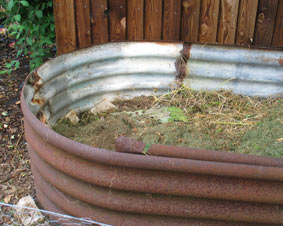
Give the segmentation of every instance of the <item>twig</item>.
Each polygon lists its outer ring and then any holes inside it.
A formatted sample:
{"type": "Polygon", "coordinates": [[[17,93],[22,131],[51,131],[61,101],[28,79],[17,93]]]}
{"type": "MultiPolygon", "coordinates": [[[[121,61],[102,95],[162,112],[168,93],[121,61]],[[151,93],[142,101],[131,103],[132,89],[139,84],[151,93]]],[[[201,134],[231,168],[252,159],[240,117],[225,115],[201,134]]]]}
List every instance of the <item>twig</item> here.
{"type": "Polygon", "coordinates": [[[220,122],[210,122],[213,123],[219,124],[230,125],[252,125],[249,123],[235,122],[224,122],[218,121],[220,122]]]}
{"type": "Polygon", "coordinates": [[[20,135],[13,150],[14,151],[16,151],[20,141],[21,141],[22,135],[21,133],[20,135]]]}

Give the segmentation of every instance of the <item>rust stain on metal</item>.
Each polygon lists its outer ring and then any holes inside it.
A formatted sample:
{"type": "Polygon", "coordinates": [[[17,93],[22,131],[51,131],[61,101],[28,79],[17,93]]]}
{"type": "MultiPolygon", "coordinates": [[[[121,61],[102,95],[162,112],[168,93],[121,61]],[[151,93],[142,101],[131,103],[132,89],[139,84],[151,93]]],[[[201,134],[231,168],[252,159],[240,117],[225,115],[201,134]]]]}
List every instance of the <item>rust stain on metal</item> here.
{"type": "Polygon", "coordinates": [[[35,92],[37,92],[42,86],[42,82],[41,78],[38,74],[37,71],[32,72],[29,76],[28,81],[29,85],[30,84],[35,88],[35,92]]]}
{"type": "Polygon", "coordinates": [[[180,57],[177,60],[175,64],[176,70],[177,71],[176,80],[182,82],[185,77],[186,77],[187,73],[187,61],[189,60],[190,56],[190,54],[191,44],[188,44],[184,43],[183,45],[183,49],[180,53],[180,57]]]}
{"type": "MultiPolygon", "coordinates": [[[[38,73],[36,72],[38,71],[35,71],[31,73],[28,78],[28,84],[30,84],[34,89],[35,94],[39,91],[43,84],[42,85],[42,80],[38,73]]],[[[43,106],[45,102],[43,98],[37,95],[34,95],[33,99],[32,97],[32,102],[35,104],[37,104],[41,106],[43,106]]]]}
{"type": "Polygon", "coordinates": [[[282,67],[283,65],[283,59],[279,59],[279,63],[282,67]]]}
{"type": "Polygon", "coordinates": [[[44,105],[45,102],[43,98],[37,97],[36,99],[35,96],[32,100],[32,102],[41,106],[44,105]]]}
{"type": "Polygon", "coordinates": [[[45,115],[41,112],[39,112],[37,116],[37,117],[43,124],[47,125],[47,119],[45,115]]]}
{"type": "Polygon", "coordinates": [[[182,54],[188,62],[189,58],[190,60],[190,52],[192,45],[193,44],[184,43],[183,47],[182,54]]]}
{"type": "Polygon", "coordinates": [[[143,154],[143,152],[145,148],[146,145],[142,142],[137,141],[133,139],[125,137],[118,137],[116,141],[116,151],[120,152],[131,153],[143,154]]]}
{"type": "MultiPolygon", "coordinates": [[[[255,226],[258,224],[239,223],[202,219],[193,219],[178,217],[159,216],[153,215],[135,214],[124,212],[114,211],[109,209],[101,208],[79,201],[71,197],[60,192],[49,185],[45,187],[39,182],[41,181],[36,181],[35,183],[38,196],[43,206],[51,211],[58,210],[70,215],[75,215],[86,218],[93,219],[100,222],[111,224],[117,226],[121,225],[126,226],[136,226],[141,225],[162,226],[166,225],[175,226],[211,226],[215,225],[220,226],[255,226]]],[[[263,226],[267,224],[261,224],[263,226]]]]}
{"type": "Polygon", "coordinates": [[[149,195],[141,193],[135,193],[112,190],[106,188],[102,188],[91,186],[83,186],[80,182],[69,177],[61,177],[65,179],[61,181],[49,176],[49,181],[42,177],[35,167],[33,167],[33,173],[36,183],[40,184],[40,189],[44,189],[53,184],[56,189],[79,200],[83,203],[86,203],[96,207],[108,209],[114,211],[121,211],[125,213],[142,214],[161,216],[207,219],[238,221],[249,222],[254,223],[258,222],[265,223],[280,223],[283,218],[282,214],[283,210],[280,210],[280,206],[274,205],[248,203],[242,202],[233,202],[209,200],[187,197],[174,197],[155,195],[153,194],[149,195]],[[131,205],[134,199],[135,205],[131,205]],[[59,185],[63,183],[66,185],[59,185]]]}

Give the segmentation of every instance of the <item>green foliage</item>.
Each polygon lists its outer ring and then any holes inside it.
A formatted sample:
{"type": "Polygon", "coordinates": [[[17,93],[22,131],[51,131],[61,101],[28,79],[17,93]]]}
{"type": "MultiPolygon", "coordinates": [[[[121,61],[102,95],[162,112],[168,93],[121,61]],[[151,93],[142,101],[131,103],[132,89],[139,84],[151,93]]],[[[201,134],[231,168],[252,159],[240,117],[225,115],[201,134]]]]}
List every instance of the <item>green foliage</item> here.
{"type": "Polygon", "coordinates": [[[187,116],[185,114],[181,108],[176,107],[172,106],[173,107],[168,107],[168,111],[170,112],[170,117],[169,121],[173,122],[175,121],[179,121],[188,122],[187,116]]]}
{"type": "Polygon", "coordinates": [[[277,103],[273,109],[267,109],[270,111],[267,117],[262,120],[254,127],[250,130],[246,132],[242,139],[242,143],[238,147],[236,151],[241,153],[245,153],[262,156],[267,156],[279,158],[283,158],[283,140],[282,142],[283,134],[283,111],[282,113],[283,105],[283,100],[278,100],[277,103]]]}
{"type": "Polygon", "coordinates": [[[148,152],[151,146],[150,144],[146,144],[144,150],[143,149],[143,154],[147,155],[148,152]]]}
{"type": "MultiPolygon", "coordinates": [[[[52,0],[28,0],[11,0],[7,1],[3,0],[0,0],[0,5],[2,5],[5,10],[6,17],[5,24],[8,28],[9,35],[13,37],[16,41],[17,57],[21,55],[30,56],[30,66],[31,70],[35,69],[42,64],[44,59],[51,56],[51,47],[53,44],[55,39],[54,24],[53,10],[52,5],[52,0]]],[[[11,69],[11,67],[18,68],[20,63],[11,61],[7,66],[7,69],[11,69]]]]}

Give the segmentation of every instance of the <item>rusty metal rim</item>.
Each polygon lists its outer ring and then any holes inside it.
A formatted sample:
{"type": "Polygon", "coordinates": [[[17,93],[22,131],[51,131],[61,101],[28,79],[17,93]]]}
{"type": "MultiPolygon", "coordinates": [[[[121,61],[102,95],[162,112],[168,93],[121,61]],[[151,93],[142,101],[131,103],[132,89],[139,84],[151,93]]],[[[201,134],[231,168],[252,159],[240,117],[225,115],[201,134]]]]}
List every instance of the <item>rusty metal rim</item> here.
{"type": "MultiPolygon", "coordinates": [[[[40,208],[44,208],[44,209],[54,213],[56,213],[56,215],[45,213],[45,215],[49,217],[50,221],[50,223],[53,223],[55,221],[57,224],[67,226],[71,226],[78,225],[78,223],[82,223],[81,222],[77,220],[73,220],[72,217],[68,218],[60,217],[62,216],[57,216],[57,214],[61,214],[64,215],[69,216],[69,214],[58,207],[51,201],[46,198],[40,190],[41,189],[36,188],[37,193],[37,197],[40,201],[39,204],[40,204],[40,208]]],[[[91,224],[94,226],[110,226],[112,225],[98,224],[91,224]]]]}
{"type": "MultiPolygon", "coordinates": [[[[214,175],[259,179],[270,180],[276,180],[283,181],[283,167],[271,167],[229,163],[183,159],[161,157],[149,156],[139,156],[130,154],[113,152],[84,145],[62,136],[56,133],[38,120],[30,111],[27,107],[23,95],[21,97],[21,103],[27,126],[31,127],[33,131],[37,131],[33,135],[37,134],[47,142],[52,144],[68,153],[90,160],[108,165],[143,169],[160,170],[180,172],[214,175]]],[[[27,141],[33,143],[37,141],[31,137],[29,140],[27,136],[27,141]]]]}
{"type": "MultiPolygon", "coordinates": [[[[75,199],[65,194],[48,184],[43,182],[42,179],[38,180],[36,178],[35,183],[39,200],[42,200],[43,206],[47,199],[60,209],[67,213],[71,215],[75,215],[79,217],[93,219],[100,222],[106,221],[102,223],[117,225],[184,225],[227,225],[231,225],[237,226],[241,225],[245,226],[250,225],[258,225],[258,223],[250,222],[233,222],[220,221],[216,219],[191,219],[179,217],[170,217],[128,213],[110,210],[103,208],[97,207],[75,199]]],[[[267,223],[269,225],[279,224],[275,221],[267,223]]],[[[268,225],[262,222],[261,222],[261,225],[268,225]]]]}
{"type": "Polygon", "coordinates": [[[242,221],[249,222],[282,223],[283,221],[282,211],[278,205],[255,204],[255,203],[224,201],[216,200],[200,199],[187,197],[151,195],[151,196],[145,194],[124,192],[110,189],[105,189],[97,187],[89,186],[58,172],[57,176],[60,176],[60,181],[55,179],[54,174],[42,176],[37,167],[33,164],[33,173],[35,180],[39,181],[44,187],[51,184],[57,189],[74,198],[82,201],[94,206],[104,208],[126,212],[130,212],[138,214],[142,213],[143,214],[178,217],[186,217],[206,219],[210,219],[242,221]],[[221,209],[223,211],[216,211],[221,209]]]}
{"type": "MultiPolygon", "coordinates": [[[[186,226],[216,226],[214,225],[221,226],[255,226],[259,224],[246,223],[242,223],[236,222],[238,223],[226,222],[213,221],[197,220],[190,220],[190,222],[186,222],[182,224],[177,219],[177,223],[175,222],[171,222],[173,220],[171,219],[165,218],[167,219],[163,219],[167,222],[160,222],[162,223],[167,224],[170,222],[170,225],[174,225],[179,226],[183,225],[186,226]]],[[[67,215],[68,215],[68,213],[67,212],[60,208],[49,199],[47,197],[38,187],[37,190],[37,195],[40,201],[40,204],[46,209],[53,212],[60,213],[67,215]]],[[[68,226],[68,222],[71,225],[69,226],[73,225],[74,222],[66,221],[65,222],[60,219],[54,218],[54,220],[56,220],[60,222],[65,223],[64,225],[68,226]]],[[[151,225],[153,226],[157,226],[161,224],[155,220],[154,224],[151,220],[151,225]]],[[[274,224],[260,224],[263,226],[274,226],[274,224]]],[[[109,217],[105,218],[109,220],[109,217]]],[[[69,213],[70,214],[74,213],[73,212],[73,210],[72,213],[69,213]]],[[[103,226],[105,225],[104,223],[103,226]]]]}
{"type": "MultiPolygon", "coordinates": [[[[28,145],[29,152],[33,163],[40,171],[43,177],[48,177],[54,174],[54,168],[63,173],[88,183],[105,187],[127,191],[172,195],[190,196],[204,198],[232,200],[247,201],[254,202],[278,204],[283,204],[283,187],[282,182],[262,181],[221,177],[212,177],[204,175],[178,174],[170,172],[161,172],[129,168],[111,167],[95,163],[89,163],[88,161],[80,159],[72,155],[67,155],[63,152],[49,145],[42,143],[33,143],[34,146],[28,145]],[[62,164],[59,159],[65,159],[62,164]],[[124,181],[131,181],[131,183],[124,183],[124,181]],[[151,183],[151,187],[146,185],[151,183]],[[40,147],[41,151],[37,151],[40,147]]],[[[34,139],[40,139],[34,135],[34,139]]],[[[57,178],[57,173],[53,176],[57,178]]]]}
{"type": "MultiPolygon", "coordinates": [[[[207,222],[207,221],[188,220],[188,222],[183,222],[182,224],[180,219],[177,219],[177,223],[172,221],[173,220],[167,218],[162,220],[165,220],[160,222],[160,221],[156,219],[150,219],[151,221],[150,222],[152,226],[160,226],[170,222],[172,224],[169,224],[175,226],[173,225],[180,226],[178,225],[191,226],[215,226],[215,224],[219,226],[255,226],[255,224],[250,224],[242,223],[244,224],[234,223],[230,223],[232,222],[227,223],[212,221],[207,222]]],[[[69,209],[66,211],[66,207],[62,206],[60,209],[60,203],[58,206],[52,201],[50,199],[40,188],[36,188],[38,199],[39,197],[40,203],[45,209],[46,209],[50,211],[62,213],[67,215],[71,214],[72,215],[76,214],[73,209],[69,209]]],[[[120,216],[121,215],[118,215],[118,219],[119,220],[110,218],[110,213],[106,214],[104,211],[102,217],[97,216],[92,214],[91,217],[94,218],[97,222],[100,218],[103,222],[106,218],[110,223],[110,220],[113,224],[117,224],[122,220],[120,216]]],[[[123,225],[127,225],[131,226],[134,225],[127,222],[127,224],[124,220],[123,225]]],[[[65,223],[70,225],[71,226],[73,222],[70,222],[66,221],[65,223]]],[[[134,223],[136,223],[140,221],[140,215],[138,220],[137,218],[134,223]]],[[[87,217],[85,214],[80,217],[87,218],[91,218],[87,217]]],[[[132,224],[133,222],[133,217],[129,220],[132,224]]],[[[67,200],[65,200],[64,205],[66,201],[67,200]]],[[[271,225],[269,226],[273,226],[275,225],[271,225]]],[[[101,211],[98,212],[101,213],[101,211]]],[[[148,220],[147,223],[149,223],[148,220]]],[[[111,215],[113,214],[112,212],[111,215]]],[[[141,224],[144,225],[146,224],[141,224]]],[[[267,226],[269,225],[264,225],[267,226]]]]}
{"type": "MultiPolygon", "coordinates": [[[[243,164],[251,165],[264,166],[283,167],[283,159],[279,159],[268,157],[253,156],[244,154],[240,154],[229,152],[224,152],[208,150],[204,150],[191,148],[181,147],[170,145],[152,144],[145,154],[149,155],[166,157],[177,158],[183,158],[188,159],[209,161],[218,162],[236,163],[243,164]]],[[[146,144],[137,140],[126,137],[119,137],[116,141],[116,151],[125,153],[140,154],[144,155],[144,151],[146,144]]]]}

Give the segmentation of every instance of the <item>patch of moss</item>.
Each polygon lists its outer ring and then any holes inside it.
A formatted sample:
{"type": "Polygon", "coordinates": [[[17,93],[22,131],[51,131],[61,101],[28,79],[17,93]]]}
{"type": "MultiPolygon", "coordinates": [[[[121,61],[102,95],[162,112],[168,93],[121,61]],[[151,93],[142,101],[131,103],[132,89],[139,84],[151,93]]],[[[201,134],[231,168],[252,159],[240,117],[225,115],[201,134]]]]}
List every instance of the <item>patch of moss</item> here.
{"type": "Polygon", "coordinates": [[[250,130],[246,132],[242,139],[241,145],[237,148],[236,152],[264,156],[268,156],[280,158],[283,158],[283,140],[282,142],[283,134],[283,100],[278,101],[278,105],[273,110],[269,112],[268,116],[259,122],[255,127],[250,130]]]}

